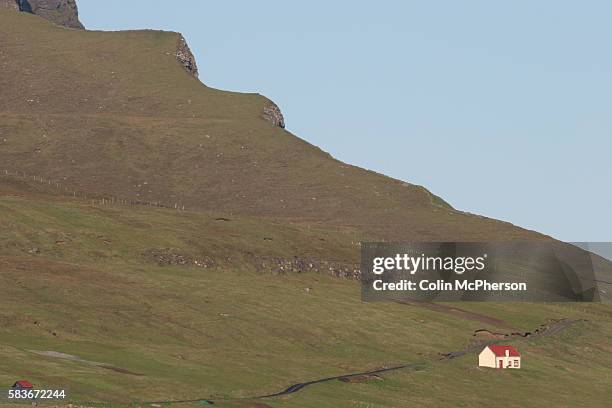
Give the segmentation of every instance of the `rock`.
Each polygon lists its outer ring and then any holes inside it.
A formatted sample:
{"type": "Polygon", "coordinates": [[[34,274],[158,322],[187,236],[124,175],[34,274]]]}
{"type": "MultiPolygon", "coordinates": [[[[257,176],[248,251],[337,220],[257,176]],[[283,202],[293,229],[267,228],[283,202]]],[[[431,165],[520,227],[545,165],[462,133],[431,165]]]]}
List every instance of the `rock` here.
{"type": "Polygon", "coordinates": [[[194,266],[205,269],[217,267],[216,261],[209,257],[204,255],[198,256],[192,256],[194,255],[180,253],[170,248],[163,248],[161,249],[150,249],[144,252],[143,256],[148,259],[156,262],[160,266],[183,266],[185,267],[194,266]]]}
{"type": "Polygon", "coordinates": [[[285,123],[283,115],[279,107],[273,102],[269,101],[268,105],[265,106],[263,110],[263,118],[277,126],[282,127],[280,128],[285,128],[285,123]]]}
{"type": "Polygon", "coordinates": [[[0,8],[7,8],[12,9],[17,11],[19,10],[19,6],[16,0],[0,0],[0,8]]]}
{"type": "Polygon", "coordinates": [[[0,0],[0,8],[8,8],[37,15],[50,21],[56,24],[70,28],[79,29],[85,29],[78,18],[78,10],[75,0],[0,0]]]}
{"type": "MultiPolygon", "coordinates": [[[[271,272],[275,275],[282,275],[290,273],[326,273],[335,277],[356,280],[360,279],[361,274],[359,265],[306,258],[288,258],[266,257],[258,256],[250,254],[245,254],[245,258],[255,267],[257,271],[267,271],[271,272]]],[[[305,290],[306,294],[310,292],[305,290]]]]}
{"type": "Polygon", "coordinates": [[[196,60],[191,51],[185,39],[182,35],[179,35],[179,39],[176,52],[176,58],[185,68],[189,72],[195,77],[198,78],[198,70],[196,60]]]}

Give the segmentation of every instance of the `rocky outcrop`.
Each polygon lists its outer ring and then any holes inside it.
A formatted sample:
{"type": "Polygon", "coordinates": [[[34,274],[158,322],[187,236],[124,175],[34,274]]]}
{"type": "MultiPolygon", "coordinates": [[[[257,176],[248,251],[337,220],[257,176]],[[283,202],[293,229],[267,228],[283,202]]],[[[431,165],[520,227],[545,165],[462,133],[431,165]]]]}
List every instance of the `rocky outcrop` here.
{"type": "Polygon", "coordinates": [[[341,262],[337,262],[307,258],[285,258],[258,256],[250,253],[245,255],[245,259],[259,271],[269,271],[276,275],[284,275],[290,273],[308,273],[327,274],[337,278],[356,280],[360,279],[361,274],[359,265],[341,262]]]}
{"type": "Polygon", "coordinates": [[[150,249],[143,254],[146,259],[154,261],[160,266],[189,266],[207,269],[216,267],[216,261],[209,257],[202,255],[194,255],[177,252],[176,250],[168,248],[163,248],[159,249],[150,249]]]}
{"type": "Polygon", "coordinates": [[[75,0],[0,0],[0,7],[12,9],[30,13],[37,15],[59,25],[76,29],[85,29],[78,18],[78,10],[75,0]]]}
{"type": "Polygon", "coordinates": [[[279,107],[274,103],[271,100],[268,105],[264,107],[263,114],[263,118],[277,126],[282,127],[280,128],[285,128],[285,123],[283,115],[279,107]]]}
{"type": "Polygon", "coordinates": [[[16,0],[0,0],[0,8],[7,8],[15,10],[19,10],[19,6],[16,0]]]}
{"type": "Polygon", "coordinates": [[[187,71],[197,78],[198,76],[198,70],[195,58],[192,53],[184,37],[180,35],[177,47],[176,56],[177,60],[184,66],[187,71]]]}

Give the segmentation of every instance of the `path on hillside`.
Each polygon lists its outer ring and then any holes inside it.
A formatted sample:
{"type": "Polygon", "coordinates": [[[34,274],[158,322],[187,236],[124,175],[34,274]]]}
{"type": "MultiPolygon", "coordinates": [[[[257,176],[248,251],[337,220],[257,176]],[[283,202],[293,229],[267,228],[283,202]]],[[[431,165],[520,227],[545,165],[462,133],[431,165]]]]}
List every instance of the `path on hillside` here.
{"type": "Polygon", "coordinates": [[[413,363],[396,366],[383,368],[365,372],[355,373],[323,378],[302,383],[293,384],[282,391],[276,393],[251,398],[254,399],[258,399],[276,397],[295,393],[311,385],[340,379],[371,375],[402,369],[411,368],[416,369],[424,367],[424,363],[413,363]]]}
{"type": "MultiPolygon", "coordinates": [[[[583,320],[559,319],[547,324],[543,324],[534,330],[526,332],[515,332],[507,334],[505,339],[500,339],[485,341],[480,341],[470,345],[460,350],[453,351],[448,353],[440,353],[441,358],[437,361],[447,361],[478,350],[484,346],[498,343],[512,338],[519,337],[529,339],[544,336],[548,336],[557,334],[583,320]]],[[[353,377],[372,375],[405,369],[413,369],[417,370],[425,367],[425,363],[408,363],[391,367],[387,367],[374,370],[321,378],[305,382],[292,384],[283,390],[275,393],[252,397],[242,398],[236,398],[232,400],[254,400],[278,397],[296,393],[312,385],[353,377]]],[[[207,398],[197,398],[199,399],[181,400],[157,401],[142,403],[145,404],[168,404],[202,402],[203,401],[214,404],[214,401],[207,398]]]]}

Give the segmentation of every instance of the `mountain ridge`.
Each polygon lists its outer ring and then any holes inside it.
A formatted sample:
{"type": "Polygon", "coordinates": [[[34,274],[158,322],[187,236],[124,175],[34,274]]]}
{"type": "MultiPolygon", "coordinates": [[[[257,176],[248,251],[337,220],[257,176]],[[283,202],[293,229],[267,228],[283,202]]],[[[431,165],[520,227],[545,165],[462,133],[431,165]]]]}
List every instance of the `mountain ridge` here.
{"type": "Polygon", "coordinates": [[[175,59],[180,34],[153,30],[112,32],[63,30],[35,17],[0,10],[0,26],[3,33],[0,63],[5,74],[0,77],[0,142],[0,158],[5,167],[63,181],[76,189],[152,201],[172,201],[180,199],[190,208],[215,209],[237,214],[280,218],[358,228],[368,235],[386,239],[460,240],[465,239],[541,239],[545,236],[500,222],[457,211],[424,188],[343,163],[320,149],[282,129],[280,117],[266,118],[273,102],[260,95],[221,91],[203,85],[175,59]]]}

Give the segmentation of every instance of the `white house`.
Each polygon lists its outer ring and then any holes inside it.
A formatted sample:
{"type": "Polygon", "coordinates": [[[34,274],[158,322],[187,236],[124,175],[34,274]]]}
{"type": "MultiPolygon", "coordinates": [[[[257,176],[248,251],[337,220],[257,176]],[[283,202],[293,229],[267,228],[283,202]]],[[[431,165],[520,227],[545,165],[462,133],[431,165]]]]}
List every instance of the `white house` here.
{"type": "Polygon", "coordinates": [[[512,346],[488,345],[482,351],[479,355],[479,367],[503,368],[501,369],[510,368],[521,368],[521,357],[519,352],[512,346]]]}

